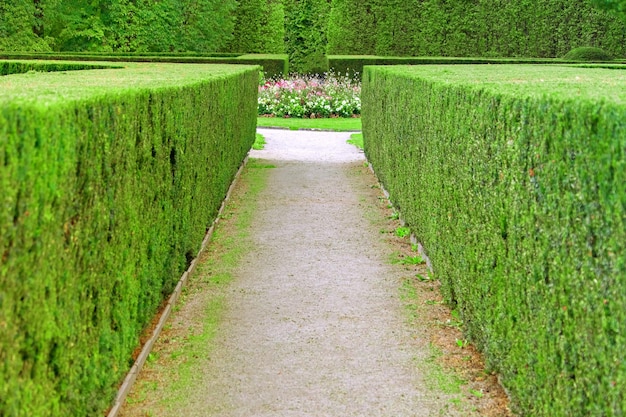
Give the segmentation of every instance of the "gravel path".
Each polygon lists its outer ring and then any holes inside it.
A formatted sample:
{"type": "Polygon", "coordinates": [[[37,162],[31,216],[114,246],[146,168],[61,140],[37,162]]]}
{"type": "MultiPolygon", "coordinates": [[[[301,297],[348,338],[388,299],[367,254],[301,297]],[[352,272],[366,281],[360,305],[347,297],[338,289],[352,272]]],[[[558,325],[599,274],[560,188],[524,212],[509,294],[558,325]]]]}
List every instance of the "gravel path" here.
{"type": "Polygon", "coordinates": [[[202,369],[197,369],[196,386],[190,389],[188,399],[173,415],[246,417],[355,416],[403,417],[452,415],[448,408],[446,395],[429,391],[417,365],[429,354],[426,342],[415,341],[415,329],[409,329],[400,298],[401,270],[388,263],[389,252],[372,217],[372,208],[378,204],[371,177],[363,170],[364,153],[345,143],[351,134],[258,129],[268,140],[265,150],[252,152],[251,156],[277,166],[270,170],[267,186],[258,197],[258,209],[250,228],[250,244],[253,248],[238,268],[226,294],[226,307],[208,360],[202,369]]]}

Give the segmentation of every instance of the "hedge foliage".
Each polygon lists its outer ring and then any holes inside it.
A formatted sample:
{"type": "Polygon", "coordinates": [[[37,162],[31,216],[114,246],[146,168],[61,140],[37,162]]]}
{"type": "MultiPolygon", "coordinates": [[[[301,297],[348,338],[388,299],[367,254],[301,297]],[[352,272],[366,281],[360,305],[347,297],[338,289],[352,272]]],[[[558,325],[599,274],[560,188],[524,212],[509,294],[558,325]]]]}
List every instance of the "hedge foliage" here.
{"type": "Polygon", "coordinates": [[[71,77],[63,73],[23,74],[0,77],[0,381],[0,416],[101,416],[113,400],[118,385],[128,369],[140,335],[195,254],[224,197],[232,179],[255,138],[258,67],[205,65],[130,64],[128,68],[74,72],[71,77]]]}
{"type": "Polygon", "coordinates": [[[338,74],[346,74],[352,77],[359,78],[363,72],[363,68],[367,65],[423,65],[446,64],[535,64],[574,63],[578,61],[573,60],[569,61],[564,59],[558,60],[543,58],[479,58],[457,57],[408,57],[353,55],[330,55],[327,57],[329,69],[338,74]]]}
{"type": "Polygon", "coordinates": [[[68,71],[79,70],[112,68],[112,66],[97,65],[81,63],[61,62],[44,62],[22,61],[0,61],[0,75],[5,75],[25,73],[30,71],[43,72],[68,71]]]}
{"type": "Polygon", "coordinates": [[[489,367],[499,372],[519,414],[531,416],[623,416],[626,412],[626,255],[626,73],[619,70],[564,67],[500,66],[424,66],[366,67],[363,81],[362,114],[365,151],[380,179],[419,240],[423,242],[448,301],[460,312],[468,336],[486,355],[489,367]]]}
{"type": "Polygon", "coordinates": [[[390,1],[371,0],[333,0],[328,26],[328,55],[353,54],[403,56],[466,56],[489,57],[561,57],[575,47],[586,46],[600,47],[616,57],[626,57],[626,32],[624,22],[610,13],[594,8],[588,0],[482,0],[470,1],[422,0],[390,1]]]}
{"type": "Polygon", "coordinates": [[[285,53],[284,40],[285,31],[284,26],[285,15],[282,0],[239,0],[237,8],[235,12],[235,27],[232,40],[227,46],[226,50],[234,52],[245,53],[269,53],[281,54],[285,53]]]}
{"type": "Polygon", "coordinates": [[[285,14],[285,44],[286,52],[289,56],[290,70],[294,72],[315,74],[324,72],[328,70],[326,58],[327,30],[328,18],[330,11],[330,0],[284,0],[285,14]]]}
{"type": "Polygon", "coordinates": [[[97,53],[93,54],[89,53],[0,53],[0,59],[25,60],[41,59],[46,60],[94,61],[123,62],[145,62],[178,63],[213,64],[232,64],[261,65],[266,77],[281,77],[288,73],[288,57],[284,54],[256,54],[217,56],[213,54],[169,54],[117,53],[111,54],[97,53]]]}
{"type": "Polygon", "coordinates": [[[237,6],[237,0],[22,0],[0,1],[0,50],[11,51],[143,51],[196,51],[211,52],[223,49],[233,35],[234,25],[234,11],[237,6]]]}
{"type": "Polygon", "coordinates": [[[603,50],[599,48],[591,47],[580,47],[572,50],[567,53],[563,58],[566,59],[576,61],[612,61],[613,57],[603,50]]]}

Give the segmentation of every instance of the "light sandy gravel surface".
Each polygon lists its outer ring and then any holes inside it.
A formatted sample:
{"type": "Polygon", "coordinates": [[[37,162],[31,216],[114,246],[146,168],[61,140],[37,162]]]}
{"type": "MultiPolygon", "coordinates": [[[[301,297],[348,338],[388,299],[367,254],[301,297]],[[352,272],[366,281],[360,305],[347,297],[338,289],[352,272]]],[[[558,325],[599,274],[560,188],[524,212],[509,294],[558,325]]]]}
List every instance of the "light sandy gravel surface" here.
{"type": "Polygon", "coordinates": [[[401,270],[388,263],[389,253],[368,210],[379,203],[372,189],[372,178],[363,173],[363,152],[345,143],[351,134],[258,129],[268,140],[265,150],[252,152],[251,156],[277,166],[270,170],[267,186],[258,197],[258,208],[249,232],[251,250],[236,270],[235,277],[226,292],[226,307],[207,361],[196,370],[195,386],[190,387],[185,403],[167,415],[248,417],[361,416],[399,417],[455,415],[449,408],[449,398],[444,394],[429,390],[418,365],[428,354],[427,342],[415,339],[415,329],[410,329],[400,300],[401,270]]]}

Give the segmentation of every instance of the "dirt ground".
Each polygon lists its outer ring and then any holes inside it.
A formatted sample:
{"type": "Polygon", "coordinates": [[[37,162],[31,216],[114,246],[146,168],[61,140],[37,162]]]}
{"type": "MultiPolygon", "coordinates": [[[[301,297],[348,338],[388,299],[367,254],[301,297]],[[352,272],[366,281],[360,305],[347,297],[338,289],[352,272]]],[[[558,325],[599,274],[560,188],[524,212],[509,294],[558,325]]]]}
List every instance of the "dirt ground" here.
{"type": "Polygon", "coordinates": [[[410,240],[395,233],[400,223],[382,193],[361,152],[346,142],[350,134],[259,129],[268,142],[264,150],[251,152],[257,177],[262,174],[263,185],[254,182],[251,171],[244,174],[200,266],[127,401],[121,416],[403,416],[510,416],[506,397],[495,376],[485,370],[481,357],[461,334],[462,324],[442,302],[437,283],[429,279],[425,265],[417,262],[410,240]]]}

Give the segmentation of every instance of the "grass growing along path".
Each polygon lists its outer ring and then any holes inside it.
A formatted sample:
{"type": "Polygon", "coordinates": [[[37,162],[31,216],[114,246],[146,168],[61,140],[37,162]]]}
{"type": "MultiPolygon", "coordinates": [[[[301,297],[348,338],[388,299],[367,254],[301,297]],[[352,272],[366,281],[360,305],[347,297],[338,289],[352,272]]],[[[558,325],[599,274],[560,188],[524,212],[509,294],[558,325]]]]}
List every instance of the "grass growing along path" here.
{"type": "Polygon", "coordinates": [[[355,133],[350,136],[350,138],[347,142],[359,148],[360,149],[364,149],[363,138],[363,134],[361,133],[355,133]]]}
{"type": "Polygon", "coordinates": [[[286,128],[292,130],[305,130],[303,129],[316,130],[343,131],[361,131],[361,118],[320,118],[316,119],[298,118],[259,117],[257,120],[257,127],[273,127],[286,128]]]}
{"type": "Polygon", "coordinates": [[[256,136],[255,141],[253,144],[252,149],[256,150],[260,150],[264,149],[265,143],[266,145],[265,137],[261,134],[260,133],[256,133],[256,136]]]}

